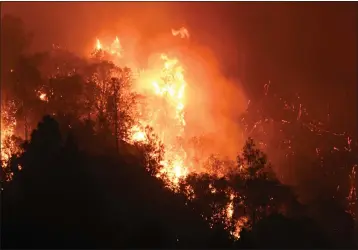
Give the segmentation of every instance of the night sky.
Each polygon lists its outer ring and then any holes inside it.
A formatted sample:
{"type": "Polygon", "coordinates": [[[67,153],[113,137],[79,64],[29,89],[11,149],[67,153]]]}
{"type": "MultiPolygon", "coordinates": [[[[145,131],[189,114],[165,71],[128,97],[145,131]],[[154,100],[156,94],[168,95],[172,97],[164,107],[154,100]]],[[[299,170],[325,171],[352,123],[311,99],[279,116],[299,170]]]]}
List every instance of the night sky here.
{"type": "Polygon", "coordinates": [[[95,2],[91,3],[81,2],[72,3],[68,2],[48,3],[40,2],[24,3],[2,3],[2,14],[12,14],[23,19],[28,30],[35,34],[32,50],[42,50],[50,48],[53,43],[58,43],[78,53],[84,53],[83,49],[90,44],[97,35],[103,32],[114,32],[125,23],[137,28],[142,35],[142,40],[148,40],[173,28],[184,26],[188,28],[192,41],[208,46],[213,50],[222,66],[222,72],[228,76],[243,79],[245,88],[251,99],[262,97],[263,87],[270,80],[273,86],[282,92],[300,93],[304,103],[313,114],[322,119],[326,116],[329,107],[334,128],[356,134],[357,124],[357,9],[355,3],[231,3],[167,2],[145,3],[95,2]]]}

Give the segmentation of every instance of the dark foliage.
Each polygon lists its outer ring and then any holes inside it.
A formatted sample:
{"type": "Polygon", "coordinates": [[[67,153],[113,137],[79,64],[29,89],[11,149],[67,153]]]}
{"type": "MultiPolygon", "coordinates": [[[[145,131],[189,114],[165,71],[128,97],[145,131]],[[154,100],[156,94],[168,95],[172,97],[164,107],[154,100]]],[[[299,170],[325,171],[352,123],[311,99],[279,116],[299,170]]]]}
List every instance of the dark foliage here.
{"type": "Polygon", "coordinates": [[[273,214],[261,220],[253,227],[251,232],[245,231],[241,233],[241,238],[237,245],[244,248],[248,247],[255,248],[325,248],[329,247],[328,241],[321,234],[316,224],[307,218],[291,219],[279,214],[273,214]]]}
{"type": "MultiPolygon", "coordinates": [[[[21,164],[23,170],[16,172],[13,181],[5,183],[2,195],[2,248],[56,248],[151,247],[233,247],[234,243],[227,232],[218,226],[211,230],[199,215],[200,210],[194,210],[186,205],[185,197],[163,188],[161,181],[149,175],[138,159],[123,151],[120,155],[108,153],[104,155],[100,150],[96,154],[80,149],[83,142],[77,140],[72,130],[61,136],[59,122],[46,115],[31,136],[31,140],[23,146],[25,151],[14,164],[21,164]]],[[[295,219],[275,214],[261,220],[252,227],[252,231],[242,231],[240,240],[235,243],[236,247],[325,247],[326,242],[323,237],[318,237],[320,232],[312,221],[302,218],[295,219]]],[[[92,138],[95,147],[101,147],[100,143],[93,134],[89,133],[87,137],[92,138]]],[[[216,185],[221,187],[220,180],[216,185]]]]}
{"type": "Polygon", "coordinates": [[[24,145],[25,151],[19,159],[22,170],[15,175],[13,181],[5,184],[2,194],[2,247],[7,248],[31,248],[124,247],[173,247],[206,246],[211,233],[205,223],[190,209],[186,206],[184,198],[174,194],[168,190],[156,179],[147,174],[144,168],[138,164],[136,159],[129,156],[122,158],[112,155],[90,155],[84,151],[80,150],[73,135],[69,134],[64,140],[61,136],[58,123],[52,117],[45,117],[36,130],[32,134],[30,142],[24,145]]]}

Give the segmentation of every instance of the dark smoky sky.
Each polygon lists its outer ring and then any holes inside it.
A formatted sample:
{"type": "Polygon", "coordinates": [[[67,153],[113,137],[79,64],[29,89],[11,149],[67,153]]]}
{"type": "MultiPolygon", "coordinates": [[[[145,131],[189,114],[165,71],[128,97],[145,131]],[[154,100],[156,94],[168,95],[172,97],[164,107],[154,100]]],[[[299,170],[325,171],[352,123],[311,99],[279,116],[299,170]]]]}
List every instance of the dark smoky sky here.
{"type": "Polygon", "coordinates": [[[308,108],[320,118],[324,118],[329,107],[335,127],[355,133],[357,126],[357,10],[355,3],[304,3],[210,2],[99,2],[33,2],[11,3],[2,3],[2,14],[13,14],[23,19],[28,30],[34,32],[33,50],[49,48],[52,43],[59,43],[74,51],[82,52],[83,48],[99,34],[104,31],[115,31],[121,23],[127,23],[137,28],[143,35],[143,39],[150,39],[161,33],[170,32],[171,28],[184,26],[189,29],[192,41],[210,47],[215,53],[222,66],[222,70],[227,76],[244,78],[244,85],[251,98],[259,98],[262,94],[264,84],[271,80],[272,86],[283,92],[299,92],[308,108]]]}

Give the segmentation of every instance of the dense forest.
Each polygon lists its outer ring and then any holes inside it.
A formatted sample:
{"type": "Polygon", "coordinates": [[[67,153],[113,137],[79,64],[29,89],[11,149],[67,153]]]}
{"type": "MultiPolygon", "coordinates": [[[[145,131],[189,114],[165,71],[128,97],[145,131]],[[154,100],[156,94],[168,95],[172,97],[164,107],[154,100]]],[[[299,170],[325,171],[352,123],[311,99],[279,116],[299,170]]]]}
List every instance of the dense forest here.
{"type": "MultiPolygon", "coordinates": [[[[105,51],[99,48],[88,58],[82,58],[55,44],[50,52],[28,53],[32,35],[28,33],[22,21],[14,16],[3,16],[1,23],[1,179],[1,248],[120,248],[124,247],[151,248],[158,247],[181,248],[191,247],[260,248],[356,248],[356,226],[354,219],[354,200],[347,200],[344,195],[322,195],[309,203],[300,201],[294,187],[281,182],[269,159],[256,142],[256,138],[248,137],[241,151],[233,161],[212,153],[205,161],[204,167],[205,171],[188,173],[184,179],[168,174],[163,160],[168,154],[168,150],[152,127],[148,125],[142,128],[141,134],[146,140],[133,140],[133,126],[138,123],[138,106],[144,97],[131,89],[135,73],[129,68],[119,66],[108,59],[105,51]]],[[[195,137],[190,139],[199,145],[204,138],[195,137]]],[[[347,156],[350,166],[354,160],[347,156]]],[[[353,167],[351,182],[355,181],[353,171],[353,167]]]]}

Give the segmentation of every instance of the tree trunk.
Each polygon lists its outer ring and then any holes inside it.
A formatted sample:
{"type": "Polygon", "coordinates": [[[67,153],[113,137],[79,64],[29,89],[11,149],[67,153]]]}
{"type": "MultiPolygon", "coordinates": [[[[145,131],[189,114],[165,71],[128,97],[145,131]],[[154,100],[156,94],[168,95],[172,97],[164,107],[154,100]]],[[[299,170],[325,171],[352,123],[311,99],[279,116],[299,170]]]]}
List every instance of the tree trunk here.
{"type": "Polygon", "coordinates": [[[24,128],[25,132],[24,130],[25,136],[25,141],[29,140],[28,139],[28,127],[27,116],[25,112],[24,119],[24,128]]]}
{"type": "Polygon", "coordinates": [[[118,113],[118,102],[119,84],[118,79],[112,79],[113,83],[114,93],[114,123],[115,134],[116,152],[119,153],[119,129],[118,124],[119,120],[118,113]]]}
{"type": "Polygon", "coordinates": [[[253,227],[256,223],[256,209],[253,209],[252,216],[252,225],[253,227]]]}

